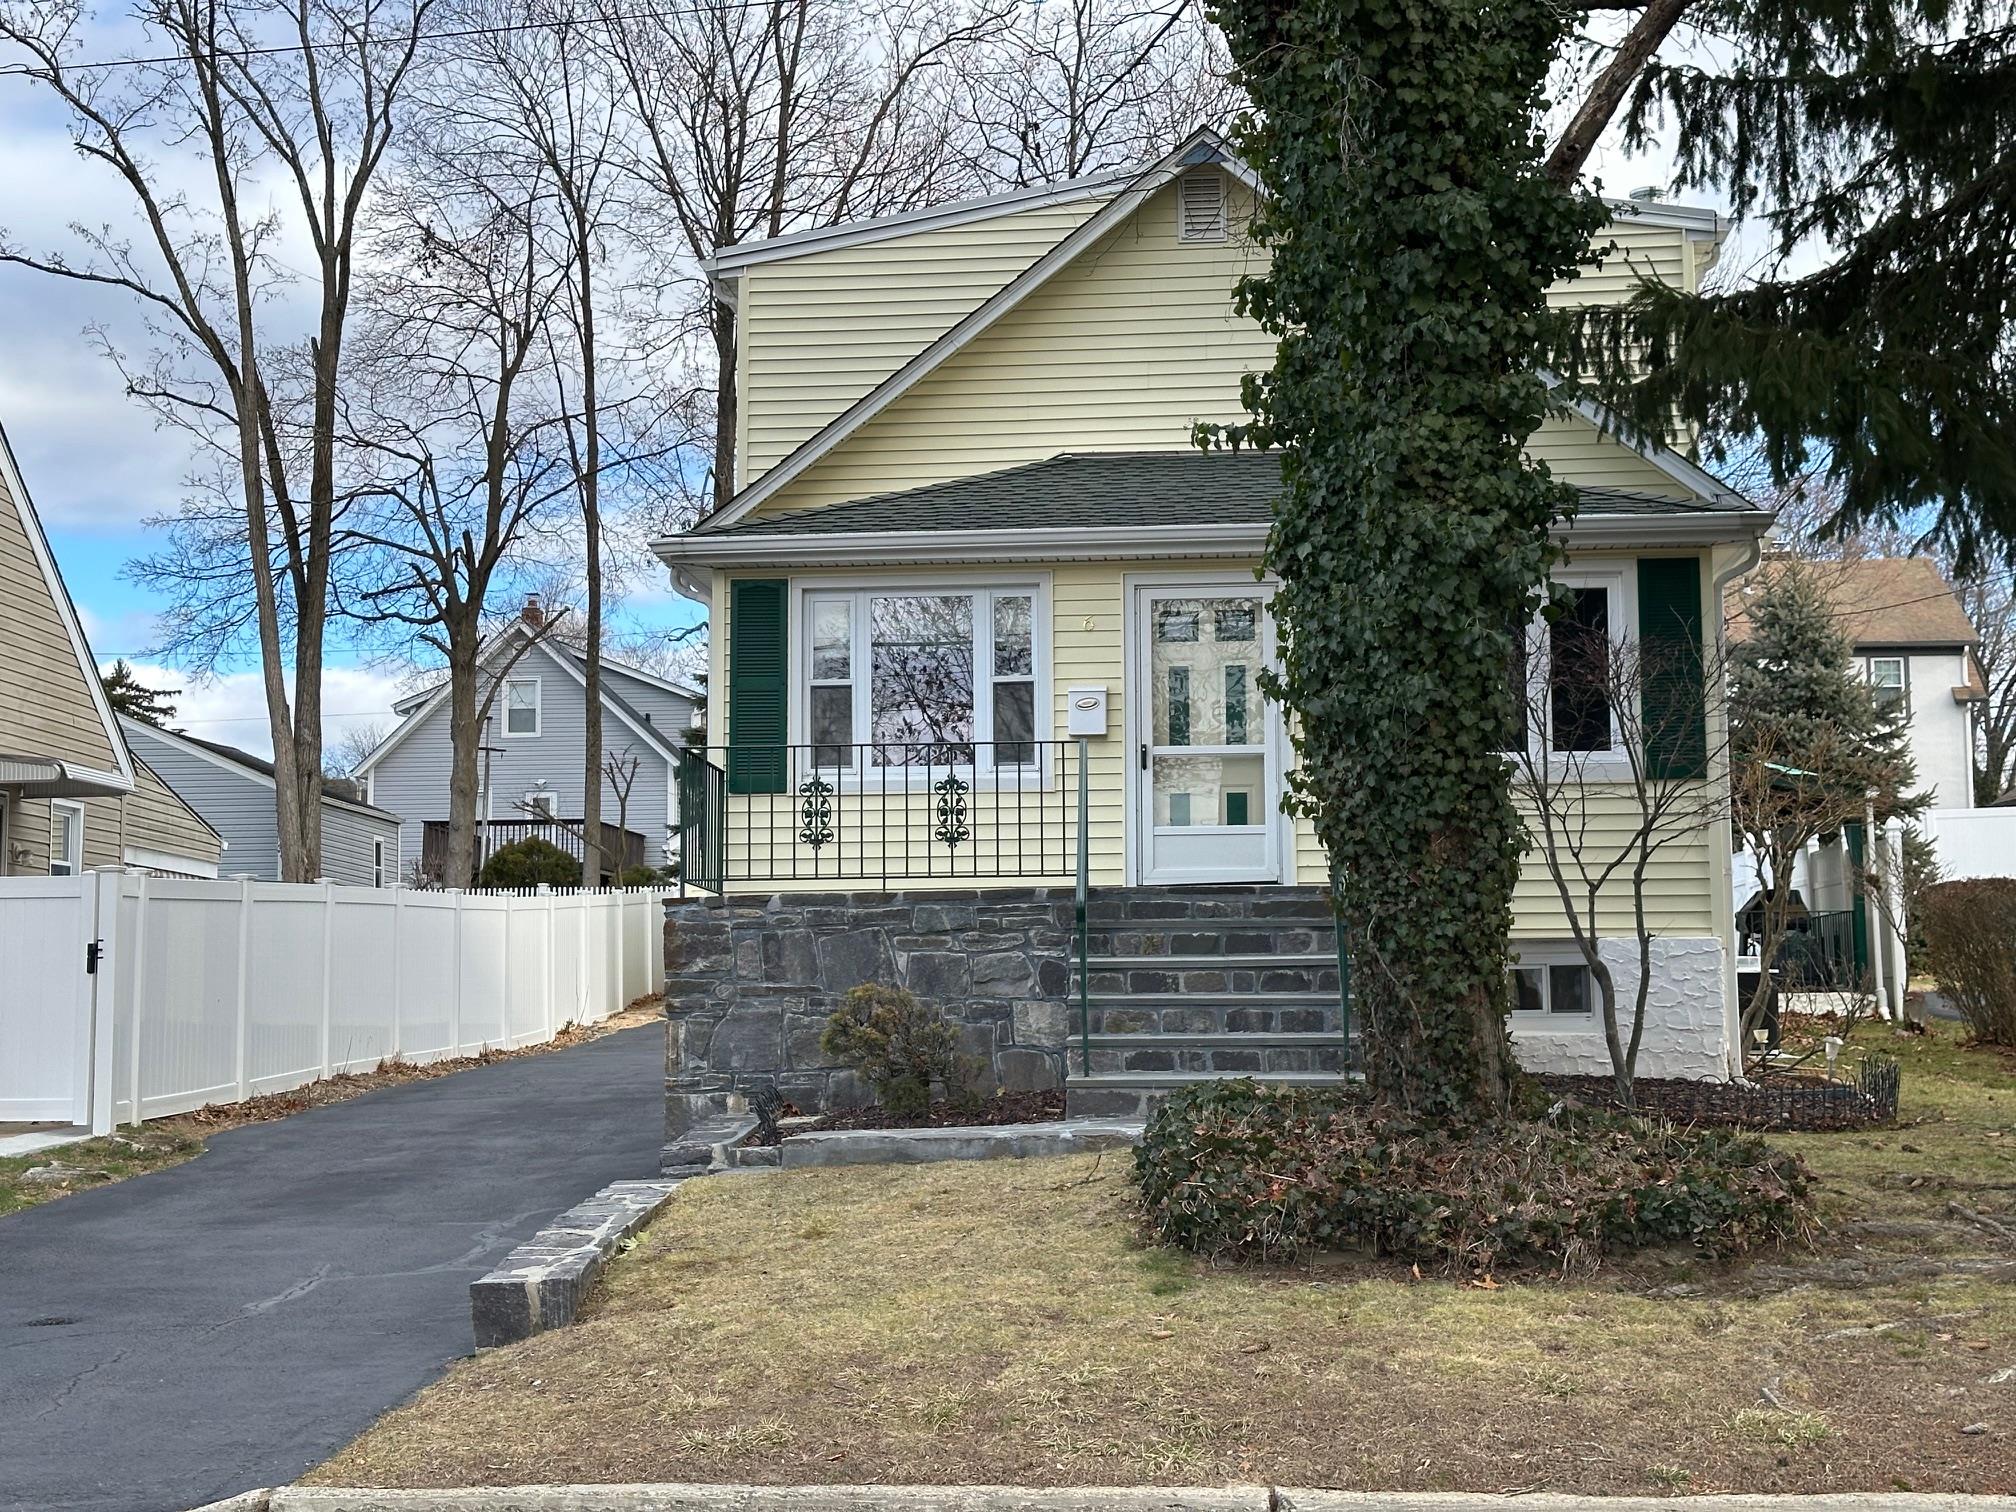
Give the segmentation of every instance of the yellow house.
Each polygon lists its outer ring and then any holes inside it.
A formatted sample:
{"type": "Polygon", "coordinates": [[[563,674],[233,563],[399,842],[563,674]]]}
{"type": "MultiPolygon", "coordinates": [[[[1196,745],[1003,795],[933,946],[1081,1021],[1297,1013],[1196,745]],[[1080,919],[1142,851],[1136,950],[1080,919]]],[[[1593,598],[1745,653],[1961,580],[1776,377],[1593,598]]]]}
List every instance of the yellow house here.
{"type": "MultiPolygon", "coordinates": [[[[709,606],[713,739],[682,772],[682,855],[690,901],[674,906],[670,986],[675,1132],[752,1079],[772,1079],[803,1106],[861,1093],[818,1056],[816,1026],[837,995],[861,980],[903,984],[963,1022],[969,1047],[1004,1086],[1045,1086],[1067,1077],[1074,1110],[1128,1113],[1182,1079],[1232,1072],[1334,1078],[1348,1031],[1322,847],[1280,808],[1291,752],[1280,709],[1262,699],[1256,678],[1274,655],[1268,583],[1257,574],[1280,476],[1271,454],[1195,451],[1193,424],[1241,419],[1240,378],[1272,364],[1271,339],[1232,309],[1232,286],[1266,257],[1242,233],[1254,200],[1252,172],[1203,132],[1152,167],[726,248],[710,273],[738,314],[738,493],[692,530],[654,544],[679,591],[709,606]]],[[[1581,492],[1562,573],[1600,624],[1624,637],[1655,611],[1712,637],[1720,586],[1753,562],[1767,518],[1675,452],[1626,440],[1589,408],[1548,419],[1529,449],[1581,492]]],[[[1712,824],[1661,854],[1651,886],[1658,938],[1644,1074],[1725,1075],[1733,1056],[1729,836],[1712,824]]],[[[1551,884],[1531,865],[1518,893],[1515,1042],[1530,1065],[1567,1070],[1608,1069],[1587,980],[1551,884]]],[[[1711,211],[1635,200],[1616,203],[1613,256],[1555,292],[1560,301],[1618,299],[1646,273],[1692,289],[1715,259],[1724,228],[1711,211]]],[[[1622,892],[1604,926],[1627,929],[1622,892]]]]}

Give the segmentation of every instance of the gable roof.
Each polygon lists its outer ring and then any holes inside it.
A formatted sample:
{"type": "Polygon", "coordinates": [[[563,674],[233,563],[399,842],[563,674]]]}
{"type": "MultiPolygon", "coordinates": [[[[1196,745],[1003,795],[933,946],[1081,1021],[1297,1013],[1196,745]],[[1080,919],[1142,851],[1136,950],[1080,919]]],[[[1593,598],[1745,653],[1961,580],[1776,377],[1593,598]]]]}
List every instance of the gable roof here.
{"type": "Polygon", "coordinates": [[[1201,129],[1154,164],[1134,175],[1116,195],[1007,283],[702,522],[695,530],[723,527],[743,518],[887,407],[1128,218],[1150,196],[1188,169],[1216,164],[1252,182],[1251,170],[1232,156],[1217,133],[1201,129]]]}
{"type": "MultiPolygon", "coordinates": [[[[733,525],[804,473],[1132,215],[1146,199],[1189,169],[1216,164],[1259,192],[1259,178],[1214,131],[1202,127],[1164,157],[1124,179],[1103,180],[1082,194],[1106,193],[1122,185],[1103,206],[1002,287],[687,533],[703,533],[733,525]]],[[[957,205],[856,225],[852,239],[840,237],[850,227],[799,235],[828,237],[818,248],[786,237],[730,249],[716,256],[720,268],[747,266],[771,256],[783,256],[925,230],[927,216],[959,210],[957,205]]],[[[1569,406],[1693,490],[1713,497],[1722,487],[1664,447],[1627,434],[1585,401],[1569,406]]],[[[1618,218],[1681,226],[1692,236],[1719,240],[1726,226],[1714,210],[1636,200],[1607,201],[1618,218]]],[[[1022,208],[1021,197],[1004,209],[1022,208]]]]}
{"type": "MultiPolygon", "coordinates": [[[[1957,649],[1979,645],[1979,635],[1937,564],[1927,557],[1864,557],[1855,560],[1804,562],[1832,606],[1837,622],[1857,651],[1869,648],[1957,649]]],[[[1787,567],[1787,559],[1766,560],[1755,573],[1731,587],[1728,612],[1730,638],[1740,640],[1748,628],[1747,599],[1787,567]]]]}
{"type": "MultiPolygon", "coordinates": [[[[137,738],[143,743],[152,738],[173,749],[246,777],[261,785],[271,787],[275,782],[275,769],[272,762],[241,749],[121,715],[118,722],[129,738],[137,738]]],[[[398,823],[400,816],[371,804],[324,789],[322,803],[398,823]]]]}
{"type": "MultiPolygon", "coordinates": [[[[367,773],[448,700],[452,684],[446,680],[423,695],[416,695],[395,705],[405,713],[401,723],[358,764],[353,775],[367,773]]],[[[605,706],[666,760],[676,759],[678,749],[665,733],[605,684],[601,690],[605,706]]],[[[541,653],[585,691],[585,677],[576,655],[568,648],[544,637],[532,641],[525,654],[541,653]]],[[[485,663],[514,638],[522,638],[526,632],[522,621],[513,621],[478,651],[478,663],[485,663]]],[[[656,682],[665,681],[624,666],[624,673],[656,682]]],[[[679,685],[666,683],[675,691],[684,691],[679,685]]]]}
{"type": "Polygon", "coordinates": [[[116,723],[74,604],[62,579],[44,531],[18,469],[4,426],[0,426],[0,494],[16,514],[53,606],[65,630],[82,681],[114,759],[113,769],[103,770],[42,752],[16,752],[9,756],[54,769],[38,775],[36,785],[55,789],[54,795],[119,795],[131,792],[137,783],[132,760],[116,723]]]}

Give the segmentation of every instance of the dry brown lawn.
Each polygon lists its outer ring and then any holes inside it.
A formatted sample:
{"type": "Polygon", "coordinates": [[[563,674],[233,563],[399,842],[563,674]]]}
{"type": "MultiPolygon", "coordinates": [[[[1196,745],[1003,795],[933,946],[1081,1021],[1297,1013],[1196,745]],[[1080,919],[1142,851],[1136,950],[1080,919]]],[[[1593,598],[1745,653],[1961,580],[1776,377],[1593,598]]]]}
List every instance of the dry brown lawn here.
{"type": "Polygon", "coordinates": [[[1905,1128],[1791,1140],[1824,1176],[1830,1234],[1818,1249],[1720,1267],[1672,1254],[1566,1281],[1542,1276],[1488,1286],[1351,1260],[1289,1272],[1215,1267],[1139,1245],[1123,1158],[778,1173],[689,1183],[609,1280],[584,1324],[463,1362],[308,1478],[322,1483],[397,1486],[620,1481],[1166,1483],[1253,1481],[1379,1489],[1553,1489],[1608,1493],[1864,1489],[2010,1491],[2016,1487],[2016,1083],[2010,1060],[1941,1040],[1905,1043],[1905,1128]]]}

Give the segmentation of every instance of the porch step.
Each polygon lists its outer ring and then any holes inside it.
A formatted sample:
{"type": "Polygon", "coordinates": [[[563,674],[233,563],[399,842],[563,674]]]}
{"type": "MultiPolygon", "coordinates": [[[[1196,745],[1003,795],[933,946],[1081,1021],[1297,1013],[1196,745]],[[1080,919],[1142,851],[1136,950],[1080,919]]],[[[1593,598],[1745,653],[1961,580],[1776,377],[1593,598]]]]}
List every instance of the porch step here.
{"type": "Polygon", "coordinates": [[[1073,1070],[1081,1066],[1080,1057],[1089,1044],[1090,1075],[1182,1073],[1186,1074],[1261,1075],[1340,1072],[1348,1066],[1350,1045],[1344,1034],[1329,1032],[1229,1032],[1221,1033],[1097,1033],[1067,1050],[1073,1070]]]}
{"type": "MultiPolygon", "coordinates": [[[[1225,1034],[1335,1033],[1341,1018],[1338,996],[1333,992],[1310,994],[1129,995],[1093,997],[1089,1005],[1089,1031],[1095,1036],[1109,1035],[1127,1037],[1145,1034],[1162,1034],[1185,1037],[1225,1034]]],[[[1071,1005],[1076,1029],[1076,1000],[1071,1005]]]]}
{"type": "Polygon", "coordinates": [[[1342,1070],[1322,1072],[1270,1072],[1248,1073],[1183,1072],[1116,1072],[1066,1078],[1066,1117],[1098,1117],[1145,1118],[1165,1097],[1184,1087],[1246,1075],[1257,1081],[1277,1086],[1335,1087],[1343,1084],[1346,1078],[1342,1070]]]}
{"type": "Polygon", "coordinates": [[[1306,956],[1335,954],[1337,933],[1332,925],[1249,919],[1195,920],[1164,927],[1134,923],[1124,926],[1092,926],[1088,931],[1088,951],[1100,958],[1152,957],[1158,959],[1201,956],[1217,959],[1240,955],[1306,956]]]}
{"type": "MultiPolygon", "coordinates": [[[[1087,982],[1092,995],[1103,998],[1125,995],[1312,994],[1337,991],[1338,969],[1334,954],[1254,954],[1091,957],[1087,963],[1087,982]]],[[[1076,970],[1071,985],[1076,991],[1076,970]]]]}

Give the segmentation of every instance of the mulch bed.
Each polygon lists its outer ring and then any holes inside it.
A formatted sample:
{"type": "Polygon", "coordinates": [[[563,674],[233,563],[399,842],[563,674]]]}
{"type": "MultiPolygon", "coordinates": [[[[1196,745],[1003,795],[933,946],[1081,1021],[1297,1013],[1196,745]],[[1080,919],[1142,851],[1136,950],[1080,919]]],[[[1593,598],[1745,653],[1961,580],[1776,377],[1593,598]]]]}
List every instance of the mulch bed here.
{"type": "MultiPolygon", "coordinates": [[[[1817,1076],[1785,1075],[1753,1083],[1641,1077],[1634,1082],[1638,1114],[1676,1123],[1738,1127],[1761,1131],[1811,1132],[1872,1127],[1893,1119],[1896,1111],[1895,1087],[1874,1094],[1853,1082],[1829,1081],[1817,1076]]],[[[1547,1074],[1535,1078],[1549,1091],[1594,1106],[1615,1107],[1614,1084],[1609,1077],[1547,1074]]]]}
{"type": "MultiPolygon", "coordinates": [[[[1064,1118],[1065,1092],[1061,1088],[1037,1091],[1003,1092],[976,1098],[933,1100],[925,1117],[912,1119],[893,1118],[879,1105],[828,1111],[813,1122],[796,1124],[783,1134],[851,1130],[996,1126],[1052,1121],[1064,1118]]],[[[759,1129],[745,1141],[751,1146],[770,1143],[759,1129]]],[[[790,1119],[797,1115],[796,1107],[786,1102],[779,1110],[780,1117],[790,1119]]]]}

